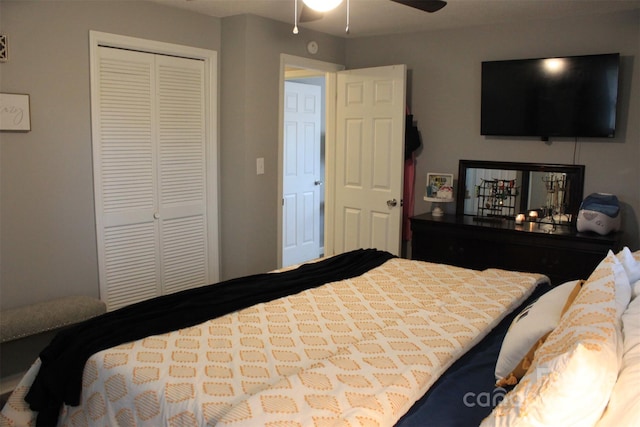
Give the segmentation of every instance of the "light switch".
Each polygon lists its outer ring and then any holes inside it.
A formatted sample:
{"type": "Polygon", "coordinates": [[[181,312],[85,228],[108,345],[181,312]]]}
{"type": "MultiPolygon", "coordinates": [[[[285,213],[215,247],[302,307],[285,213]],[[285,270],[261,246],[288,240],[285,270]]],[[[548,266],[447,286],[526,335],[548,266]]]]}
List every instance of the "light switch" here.
{"type": "Polygon", "coordinates": [[[256,161],[256,171],[257,175],[261,175],[265,173],[264,168],[264,158],[257,158],[256,161]]]}

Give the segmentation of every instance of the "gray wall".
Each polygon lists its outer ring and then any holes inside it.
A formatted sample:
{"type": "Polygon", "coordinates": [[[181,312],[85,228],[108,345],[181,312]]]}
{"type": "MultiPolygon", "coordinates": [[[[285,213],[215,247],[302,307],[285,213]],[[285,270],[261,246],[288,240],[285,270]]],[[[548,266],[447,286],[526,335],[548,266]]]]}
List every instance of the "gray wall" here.
{"type": "Polygon", "coordinates": [[[224,19],[222,25],[223,47],[221,61],[221,174],[222,178],[221,231],[222,240],[221,255],[222,275],[226,278],[266,271],[275,268],[277,264],[277,230],[278,142],[280,53],[284,53],[302,57],[306,56],[306,43],[312,39],[318,42],[320,49],[314,59],[335,63],[344,63],[344,40],[326,35],[302,30],[298,36],[292,35],[292,26],[253,16],[238,16],[224,19]],[[265,158],[265,175],[256,175],[256,160],[259,156],[265,158]]]}
{"type": "Polygon", "coordinates": [[[633,248],[638,248],[637,214],[640,210],[640,105],[640,20],[639,13],[554,21],[539,25],[528,23],[386,37],[344,39],[303,31],[297,36],[291,35],[291,26],[252,16],[238,16],[221,20],[145,2],[119,1],[4,1],[0,2],[0,32],[9,36],[10,62],[0,64],[0,91],[31,94],[32,131],[27,133],[0,133],[0,292],[2,309],[72,294],[98,295],[98,282],[91,157],[88,30],[95,30],[205,48],[220,51],[221,277],[226,278],[268,270],[276,266],[278,87],[280,53],[307,57],[305,45],[313,37],[321,46],[316,59],[355,67],[407,63],[410,70],[409,99],[425,143],[418,159],[416,213],[428,211],[430,206],[420,198],[427,171],[456,172],[459,158],[572,163],[574,146],[572,141],[554,141],[550,146],[535,140],[490,139],[479,136],[479,61],[502,58],[617,51],[624,55],[622,127],[614,141],[580,141],[575,161],[587,165],[586,192],[603,191],[615,192],[628,207],[625,218],[633,248]],[[255,158],[265,158],[265,175],[255,175],[255,158]]]}
{"type": "MultiPolygon", "coordinates": [[[[632,249],[639,247],[638,217],[640,213],[640,12],[624,13],[540,22],[528,22],[386,37],[374,37],[349,40],[347,47],[347,67],[352,68],[398,63],[407,64],[410,78],[410,105],[423,139],[423,147],[417,159],[415,213],[431,211],[430,203],[423,201],[422,194],[427,172],[457,173],[459,159],[554,163],[573,163],[575,150],[575,163],[586,165],[585,196],[593,192],[607,192],[617,194],[623,206],[623,228],[626,234],[625,241],[632,249]],[[489,138],[480,135],[480,69],[482,61],[522,58],[603,53],[620,52],[622,59],[619,125],[615,139],[580,139],[577,145],[570,139],[552,140],[549,145],[535,138],[489,138]]],[[[454,203],[446,205],[446,210],[454,213],[454,203]]]]}
{"type": "Polygon", "coordinates": [[[95,2],[1,1],[0,6],[0,31],[9,37],[9,61],[0,65],[0,91],[5,92],[28,93],[30,97],[32,131],[25,133],[0,132],[0,246],[0,292],[2,309],[73,294],[98,296],[98,275],[94,211],[91,141],[89,64],[89,29],[203,48],[219,51],[221,47],[221,20],[148,3],[124,1],[95,2]]]}
{"type": "Polygon", "coordinates": [[[98,270],[95,231],[91,141],[89,63],[89,30],[93,30],[209,49],[219,51],[220,75],[221,277],[228,278],[276,268],[276,256],[278,101],[280,53],[306,56],[306,43],[312,38],[320,42],[321,50],[315,58],[330,62],[344,63],[344,39],[306,31],[293,37],[292,26],[253,16],[240,16],[222,20],[144,1],[1,1],[0,5],[0,32],[9,36],[10,61],[0,64],[0,91],[30,94],[32,131],[25,133],[0,132],[0,307],[4,309],[74,294],[98,296],[98,270]],[[265,157],[265,175],[257,176],[255,172],[255,157],[265,157]]]}

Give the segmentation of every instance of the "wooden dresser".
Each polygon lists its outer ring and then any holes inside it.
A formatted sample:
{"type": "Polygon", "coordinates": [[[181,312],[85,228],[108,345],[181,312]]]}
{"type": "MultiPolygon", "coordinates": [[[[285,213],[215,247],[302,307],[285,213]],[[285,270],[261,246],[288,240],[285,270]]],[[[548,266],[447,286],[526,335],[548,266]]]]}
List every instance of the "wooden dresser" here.
{"type": "Polygon", "coordinates": [[[578,233],[573,226],[565,225],[557,226],[555,231],[551,232],[546,231],[536,223],[525,222],[517,225],[513,220],[504,220],[497,222],[475,221],[473,216],[446,215],[442,217],[434,217],[428,213],[411,218],[412,238],[412,259],[442,263],[475,269],[497,268],[546,274],[554,286],[575,279],[586,279],[611,248],[615,253],[621,249],[622,232],[616,232],[605,236],[589,233],[578,233]]]}

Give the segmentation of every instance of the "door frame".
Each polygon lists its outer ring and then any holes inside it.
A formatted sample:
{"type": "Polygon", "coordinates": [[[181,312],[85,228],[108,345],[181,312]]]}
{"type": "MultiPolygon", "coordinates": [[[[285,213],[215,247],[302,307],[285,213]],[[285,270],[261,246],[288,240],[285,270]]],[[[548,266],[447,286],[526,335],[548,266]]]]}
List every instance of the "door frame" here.
{"type": "Polygon", "coordinates": [[[280,54],[279,101],[278,144],[278,162],[277,245],[277,267],[282,268],[283,234],[283,173],[284,137],[284,86],[286,68],[291,67],[323,72],[325,76],[325,165],[325,175],[323,188],[325,203],[324,230],[324,255],[334,255],[333,235],[334,221],[332,213],[334,203],[332,190],[334,183],[335,152],[336,106],[337,81],[336,73],[345,69],[343,65],[285,54],[280,54]]]}

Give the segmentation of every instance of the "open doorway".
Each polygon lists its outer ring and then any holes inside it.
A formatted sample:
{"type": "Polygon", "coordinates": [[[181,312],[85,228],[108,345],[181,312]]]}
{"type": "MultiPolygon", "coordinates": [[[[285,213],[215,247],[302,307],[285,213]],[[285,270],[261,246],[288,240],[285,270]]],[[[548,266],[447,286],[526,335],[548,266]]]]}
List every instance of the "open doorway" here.
{"type": "MultiPolygon", "coordinates": [[[[318,71],[324,75],[325,91],[324,106],[320,108],[325,112],[324,138],[324,180],[321,189],[324,193],[324,238],[323,253],[328,256],[358,248],[377,248],[399,255],[401,245],[406,85],[406,64],[343,71],[343,66],[296,57],[281,55],[279,144],[278,181],[278,263],[279,267],[291,265],[283,262],[285,201],[283,189],[284,175],[284,138],[285,75],[287,68],[318,71]]],[[[303,257],[294,263],[301,262],[321,256],[319,252],[307,259],[303,257]]]]}
{"type": "Polygon", "coordinates": [[[332,252],[327,247],[327,236],[331,235],[331,221],[323,215],[330,201],[326,159],[326,145],[331,143],[332,116],[326,112],[335,110],[330,105],[335,93],[335,72],[343,69],[343,66],[304,58],[282,55],[281,60],[280,103],[279,174],[279,197],[281,201],[278,211],[278,265],[283,267],[311,260],[332,252]]]}
{"type": "Polygon", "coordinates": [[[291,77],[291,71],[287,71],[285,82],[283,153],[283,197],[282,205],[283,209],[282,262],[285,267],[317,258],[323,254],[324,214],[324,147],[325,143],[324,108],[324,92],[325,80],[323,75],[315,77],[291,77]]]}

